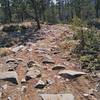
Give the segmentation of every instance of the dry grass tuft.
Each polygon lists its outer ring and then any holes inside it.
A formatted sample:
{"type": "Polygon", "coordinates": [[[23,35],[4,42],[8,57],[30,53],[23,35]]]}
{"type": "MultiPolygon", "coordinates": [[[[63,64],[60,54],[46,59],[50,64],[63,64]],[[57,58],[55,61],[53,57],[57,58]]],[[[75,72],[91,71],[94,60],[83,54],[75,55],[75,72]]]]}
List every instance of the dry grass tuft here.
{"type": "Polygon", "coordinates": [[[1,57],[6,56],[12,53],[10,49],[8,48],[0,48],[0,55],[1,57]]]}

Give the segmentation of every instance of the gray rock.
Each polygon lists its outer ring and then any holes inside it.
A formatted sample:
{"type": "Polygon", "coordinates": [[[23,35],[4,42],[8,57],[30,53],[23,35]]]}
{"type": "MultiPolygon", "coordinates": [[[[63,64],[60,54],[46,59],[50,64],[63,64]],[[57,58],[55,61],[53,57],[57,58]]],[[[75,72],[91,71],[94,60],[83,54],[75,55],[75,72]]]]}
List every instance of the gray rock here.
{"type": "Polygon", "coordinates": [[[44,64],[54,64],[55,62],[53,60],[47,59],[45,59],[41,62],[44,64]]]}
{"type": "Polygon", "coordinates": [[[65,66],[60,64],[56,65],[51,69],[54,70],[64,70],[65,68],[65,66]]]}
{"type": "Polygon", "coordinates": [[[21,88],[21,92],[25,93],[27,90],[27,86],[22,86],[21,88]]]}
{"type": "Polygon", "coordinates": [[[19,64],[23,64],[24,63],[23,59],[19,58],[15,58],[17,59],[10,59],[6,60],[6,64],[8,67],[8,71],[13,71],[17,69],[15,68],[17,68],[19,64]]]}
{"type": "Polygon", "coordinates": [[[6,64],[8,71],[13,71],[18,67],[18,63],[16,61],[12,62],[14,61],[10,61],[7,63],[6,64]]]}
{"type": "Polygon", "coordinates": [[[55,64],[54,60],[48,55],[44,55],[46,56],[44,57],[42,63],[45,64],[55,64]]]}
{"type": "Polygon", "coordinates": [[[36,83],[35,88],[42,89],[46,86],[46,83],[41,80],[40,80],[36,83]]]}
{"type": "Polygon", "coordinates": [[[30,68],[26,74],[26,80],[33,79],[31,78],[36,78],[41,76],[41,71],[37,69],[31,68],[30,68]]]}
{"type": "Polygon", "coordinates": [[[90,89],[88,92],[89,95],[94,95],[95,89],[90,89]]]}
{"type": "Polygon", "coordinates": [[[5,90],[6,90],[8,86],[9,85],[5,84],[1,87],[5,90]]]}
{"type": "Polygon", "coordinates": [[[18,76],[16,72],[12,71],[10,72],[4,72],[0,73],[0,80],[4,80],[9,81],[15,84],[18,84],[18,76]]]}
{"type": "Polygon", "coordinates": [[[36,63],[33,61],[29,61],[27,64],[28,69],[29,68],[33,67],[33,63],[34,64],[36,63]]]}
{"type": "Polygon", "coordinates": [[[53,47],[51,47],[51,51],[53,54],[57,54],[62,52],[60,50],[59,47],[55,46],[53,47]]]}
{"type": "Polygon", "coordinates": [[[18,63],[23,63],[25,61],[23,59],[19,58],[16,59],[18,63]]]}
{"type": "Polygon", "coordinates": [[[16,53],[17,52],[23,49],[25,46],[21,45],[19,46],[17,46],[13,48],[11,48],[11,51],[16,53]]]}
{"type": "Polygon", "coordinates": [[[13,67],[9,67],[8,70],[9,71],[14,71],[14,68],[13,67]]]}
{"type": "Polygon", "coordinates": [[[63,77],[66,78],[74,78],[78,77],[82,75],[85,75],[86,73],[78,71],[70,70],[62,70],[64,71],[60,71],[58,74],[63,77]]]}
{"type": "Polygon", "coordinates": [[[38,48],[37,47],[36,52],[42,54],[40,53],[46,54],[51,51],[50,50],[49,48],[38,48]]]}
{"type": "Polygon", "coordinates": [[[99,81],[96,85],[96,89],[99,93],[100,91],[100,83],[99,81]]]}
{"type": "Polygon", "coordinates": [[[53,80],[47,79],[46,81],[47,85],[51,85],[56,82],[53,80]]]}
{"type": "Polygon", "coordinates": [[[71,94],[40,94],[39,96],[44,100],[74,100],[74,96],[71,94]]]}
{"type": "Polygon", "coordinates": [[[6,62],[6,64],[11,63],[16,63],[16,60],[14,59],[7,59],[6,62]]]}
{"type": "Polygon", "coordinates": [[[0,97],[2,97],[2,94],[5,93],[6,89],[7,90],[8,85],[7,84],[3,84],[5,85],[0,86],[0,97]]]}

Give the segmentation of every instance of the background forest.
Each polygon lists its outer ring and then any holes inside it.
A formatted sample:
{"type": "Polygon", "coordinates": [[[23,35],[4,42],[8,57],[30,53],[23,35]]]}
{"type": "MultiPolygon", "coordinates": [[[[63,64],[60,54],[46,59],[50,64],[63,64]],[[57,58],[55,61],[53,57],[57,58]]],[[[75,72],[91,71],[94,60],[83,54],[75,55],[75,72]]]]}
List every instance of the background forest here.
{"type": "Polygon", "coordinates": [[[0,0],[0,22],[4,23],[13,22],[20,22],[26,20],[34,19],[35,20],[39,23],[39,20],[43,22],[47,22],[52,24],[59,23],[69,23],[72,19],[77,17],[81,19],[83,21],[85,21],[89,23],[92,19],[92,21],[100,17],[100,0],[0,0]]]}

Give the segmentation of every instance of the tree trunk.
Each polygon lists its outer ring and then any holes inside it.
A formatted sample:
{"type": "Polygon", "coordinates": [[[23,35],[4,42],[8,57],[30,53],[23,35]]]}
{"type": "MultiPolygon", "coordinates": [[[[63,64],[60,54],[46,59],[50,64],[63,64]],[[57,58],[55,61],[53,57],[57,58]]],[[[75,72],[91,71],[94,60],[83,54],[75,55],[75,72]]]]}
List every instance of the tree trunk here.
{"type": "Polygon", "coordinates": [[[96,14],[96,18],[99,18],[99,8],[100,4],[99,6],[99,0],[96,0],[95,2],[95,6],[96,14]]]}
{"type": "Polygon", "coordinates": [[[46,19],[45,16],[45,7],[44,0],[42,0],[42,11],[43,19],[44,23],[46,19]]]}
{"type": "Polygon", "coordinates": [[[8,0],[8,10],[9,22],[12,22],[12,16],[10,6],[10,1],[8,0]]]}
{"type": "Polygon", "coordinates": [[[37,23],[37,28],[40,29],[41,28],[39,19],[38,15],[37,6],[37,2],[35,0],[31,0],[34,10],[35,14],[35,20],[37,23]]]}

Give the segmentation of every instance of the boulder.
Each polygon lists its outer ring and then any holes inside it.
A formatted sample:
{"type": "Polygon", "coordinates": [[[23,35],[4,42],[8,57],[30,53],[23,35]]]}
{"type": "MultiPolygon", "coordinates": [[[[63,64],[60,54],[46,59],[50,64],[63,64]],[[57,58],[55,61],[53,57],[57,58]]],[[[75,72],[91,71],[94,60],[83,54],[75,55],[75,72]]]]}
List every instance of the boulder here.
{"type": "Polygon", "coordinates": [[[66,78],[74,78],[78,77],[82,75],[85,75],[86,73],[78,71],[70,70],[62,70],[64,71],[60,71],[58,74],[63,77],[66,78]]]}
{"type": "Polygon", "coordinates": [[[43,99],[41,100],[74,100],[74,96],[71,94],[42,94],[38,95],[43,99]]]}
{"type": "Polygon", "coordinates": [[[26,80],[33,79],[31,78],[36,78],[41,76],[41,71],[37,69],[31,68],[30,68],[26,74],[26,80]]]}
{"type": "Polygon", "coordinates": [[[11,82],[15,84],[18,84],[18,76],[16,72],[14,71],[10,71],[12,72],[4,72],[0,73],[0,80],[10,81],[11,82]]]}
{"type": "Polygon", "coordinates": [[[9,70],[7,71],[12,71],[16,70],[16,69],[18,66],[18,64],[16,63],[12,64],[9,64],[7,69],[9,70]]]}
{"type": "Polygon", "coordinates": [[[65,68],[65,66],[60,64],[56,65],[51,69],[54,70],[64,70],[65,68]]]}

